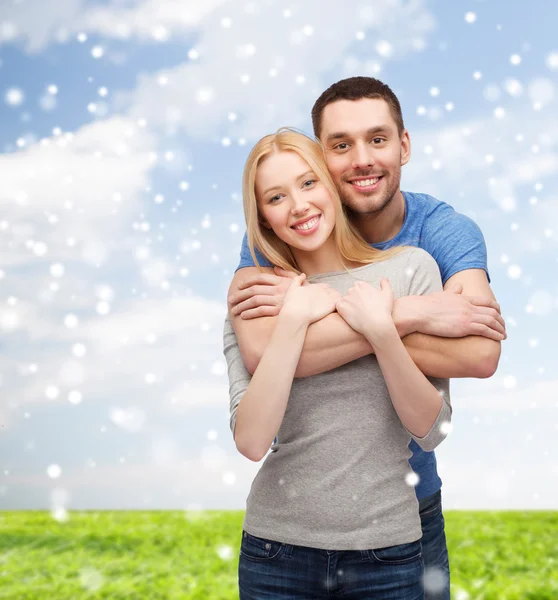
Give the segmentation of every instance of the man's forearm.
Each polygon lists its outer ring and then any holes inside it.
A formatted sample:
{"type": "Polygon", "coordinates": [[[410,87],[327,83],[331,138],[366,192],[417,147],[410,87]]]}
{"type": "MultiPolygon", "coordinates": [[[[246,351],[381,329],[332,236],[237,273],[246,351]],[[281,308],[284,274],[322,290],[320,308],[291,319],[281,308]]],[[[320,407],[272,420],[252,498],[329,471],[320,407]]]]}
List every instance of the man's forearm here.
{"type": "MultiPolygon", "coordinates": [[[[403,342],[413,361],[425,375],[440,378],[489,377],[495,372],[500,354],[500,343],[478,336],[471,336],[460,338],[446,338],[416,333],[403,337],[403,342]]],[[[294,377],[304,377],[327,371],[372,353],[372,348],[365,337],[354,331],[339,315],[335,313],[311,325],[308,329],[304,347],[294,377]]]]}
{"type": "MultiPolygon", "coordinates": [[[[403,338],[403,342],[413,360],[424,374],[432,377],[451,378],[473,377],[482,378],[491,376],[497,368],[500,351],[500,343],[478,336],[471,336],[460,338],[445,338],[417,333],[413,333],[403,338]]],[[[308,328],[302,353],[294,377],[305,377],[331,370],[374,352],[366,338],[352,329],[336,312],[314,323],[308,328]]],[[[236,316],[232,321],[238,338],[242,356],[248,370],[253,373],[271,336],[276,317],[266,317],[245,321],[236,316]]]]}

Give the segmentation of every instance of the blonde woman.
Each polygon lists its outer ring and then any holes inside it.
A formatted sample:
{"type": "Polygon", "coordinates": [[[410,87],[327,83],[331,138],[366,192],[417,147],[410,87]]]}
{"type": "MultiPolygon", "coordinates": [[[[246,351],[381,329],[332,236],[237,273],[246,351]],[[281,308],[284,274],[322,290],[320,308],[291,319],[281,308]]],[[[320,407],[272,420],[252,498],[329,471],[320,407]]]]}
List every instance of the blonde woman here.
{"type": "Polygon", "coordinates": [[[347,220],[318,143],[296,131],[284,129],[259,141],[248,156],[243,179],[244,207],[249,244],[256,263],[255,247],[273,264],[297,273],[285,298],[272,337],[252,377],[245,369],[229,319],[225,325],[225,354],[228,364],[231,402],[230,421],[237,449],[252,461],[260,461],[272,447],[254,481],[248,498],[240,551],[239,578],[240,600],[318,598],[416,600],[424,598],[422,581],[421,530],[408,445],[411,439],[430,452],[444,439],[451,416],[448,380],[426,378],[412,361],[398,335],[391,315],[395,297],[442,290],[438,267],[430,255],[418,248],[399,248],[388,251],[374,250],[358,235],[347,220]],[[371,343],[375,353],[317,376],[293,379],[308,327],[335,310],[371,343]]]}

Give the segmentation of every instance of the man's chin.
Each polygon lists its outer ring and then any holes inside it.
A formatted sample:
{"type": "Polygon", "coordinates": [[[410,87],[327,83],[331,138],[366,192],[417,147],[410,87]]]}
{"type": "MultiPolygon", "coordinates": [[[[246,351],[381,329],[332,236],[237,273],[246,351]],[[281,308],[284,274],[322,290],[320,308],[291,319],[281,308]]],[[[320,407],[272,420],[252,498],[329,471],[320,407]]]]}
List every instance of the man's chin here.
{"type": "Polygon", "coordinates": [[[356,198],[353,196],[344,198],[343,201],[349,212],[355,215],[365,215],[376,212],[383,209],[386,204],[387,203],[378,198],[374,198],[372,194],[365,195],[361,194],[356,198]]]}

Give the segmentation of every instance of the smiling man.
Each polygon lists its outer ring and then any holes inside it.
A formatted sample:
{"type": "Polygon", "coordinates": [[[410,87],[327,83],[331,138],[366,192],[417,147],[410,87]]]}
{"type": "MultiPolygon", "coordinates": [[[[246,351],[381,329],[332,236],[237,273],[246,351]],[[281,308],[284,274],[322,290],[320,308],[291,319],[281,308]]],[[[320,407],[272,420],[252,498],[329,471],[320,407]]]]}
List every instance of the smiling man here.
{"type": "MultiPolygon", "coordinates": [[[[489,283],[485,242],[478,226],[469,218],[457,212],[449,205],[425,194],[402,192],[400,188],[401,169],[411,158],[411,140],[404,124],[399,101],[388,86],[375,78],[356,77],[336,82],[318,98],[312,110],[313,131],[323,145],[327,164],[352,223],[368,242],[380,250],[402,245],[421,247],[432,255],[438,264],[445,291],[424,296],[403,297],[396,301],[393,315],[398,330],[411,357],[425,374],[434,377],[489,377],[496,371],[500,355],[500,341],[506,338],[505,326],[489,283]]],[[[274,269],[261,255],[256,256],[263,270],[255,266],[245,236],[239,266],[229,289],[229,312],[243,359],[249,371],[253,373],[273,330],[285,293],[291,282],[290,274],[274,269]]],[[[419,480],[415,489],[419,504],[423,536],[422,541],[425,570],[426,600],[449,600],[449,566],[441,504],[441,481],[438,475],[434,453],[423,451],[412,441],[413,458],[409,461],[419,480]]],[[[324,372],[371,353],[371,345],[334,312],[309,327],[296,375],[302,377],[324,372]]]]}

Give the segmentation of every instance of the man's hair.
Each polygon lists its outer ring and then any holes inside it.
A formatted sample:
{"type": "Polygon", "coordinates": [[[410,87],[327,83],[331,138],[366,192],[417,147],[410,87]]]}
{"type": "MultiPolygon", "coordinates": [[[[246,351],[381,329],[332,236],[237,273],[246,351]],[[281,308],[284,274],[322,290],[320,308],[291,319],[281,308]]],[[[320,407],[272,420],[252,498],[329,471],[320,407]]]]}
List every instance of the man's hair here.
{"type": "Polygon", "coordinates": [[[355,101],[367,98],[374,99],[382,99],[387,102],[393,117],[396,123],[399,135],[402,135],[404,128],[403,118],[400,104],[398,99],[389,86],[377,79],[369,77],[359,76],[341,80],[335,83],[325,90],[316,101],[311,112],[314,134],[318,139],[321,133],[322,119],[323,111],[327,105],[337,101],[344,100],[355,101]]]}

